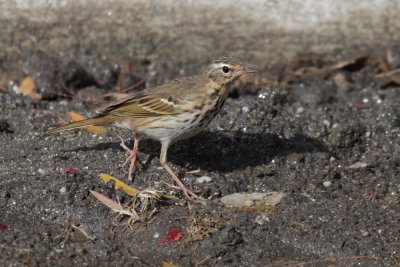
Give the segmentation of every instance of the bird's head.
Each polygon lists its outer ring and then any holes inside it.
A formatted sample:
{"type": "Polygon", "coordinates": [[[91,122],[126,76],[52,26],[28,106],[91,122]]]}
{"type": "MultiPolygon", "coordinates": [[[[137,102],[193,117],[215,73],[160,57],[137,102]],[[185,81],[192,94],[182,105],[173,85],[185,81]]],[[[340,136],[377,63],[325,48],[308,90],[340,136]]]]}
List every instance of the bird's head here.
{"type": "Polygon", "coordinates": [[[211,62],[208,67],[207,75],[210,79],[219,84],[224,85],[228,84],[234,81],[244,74],[248,73],[252,73],[256,72],[255,70],[246,66],[242,62],[235,58],[231,57],[223,57],[218,59],[211,62]]]}

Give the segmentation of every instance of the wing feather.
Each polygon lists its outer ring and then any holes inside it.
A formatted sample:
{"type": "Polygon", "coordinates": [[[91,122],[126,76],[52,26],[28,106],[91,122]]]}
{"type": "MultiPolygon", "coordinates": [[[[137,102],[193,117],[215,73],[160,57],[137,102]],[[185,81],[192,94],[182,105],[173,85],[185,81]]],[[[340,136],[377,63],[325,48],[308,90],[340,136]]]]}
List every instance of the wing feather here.
{"type": "Polygon", "coordinates": [[[179,106],[186,101],[190,101],[192,97],[196,97],[194,93],[199,92],[203,81],[200,76],[193,77],[174,81],[168,84],[148,89],[123,98],[111,103],[107,106],[100,110],[99,115],[128,116],[134,118],[140,118],[173,115],[180,112],[179,106]],[[191,91],[191,95],[187,93],[191,91]]]}

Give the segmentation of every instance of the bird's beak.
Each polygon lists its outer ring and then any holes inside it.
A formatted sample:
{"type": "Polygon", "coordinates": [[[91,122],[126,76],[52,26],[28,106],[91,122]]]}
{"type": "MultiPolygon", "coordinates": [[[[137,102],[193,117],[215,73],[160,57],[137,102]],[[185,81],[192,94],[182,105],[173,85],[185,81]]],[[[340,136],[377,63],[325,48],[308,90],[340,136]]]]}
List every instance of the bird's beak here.
{"type": "Polygon", "coordinates": [[[242,68],[237,71],[237,75],[239,76],[249,73],[253,73],[258,72],[255,69],[247,67],[244,67],[242,68]]]}
{"type": "Polygon", "coordinates": [[[246,66],[243,70],[243,73],[256,73],[257,71],[255,69],[247,67],[246,66]]]}

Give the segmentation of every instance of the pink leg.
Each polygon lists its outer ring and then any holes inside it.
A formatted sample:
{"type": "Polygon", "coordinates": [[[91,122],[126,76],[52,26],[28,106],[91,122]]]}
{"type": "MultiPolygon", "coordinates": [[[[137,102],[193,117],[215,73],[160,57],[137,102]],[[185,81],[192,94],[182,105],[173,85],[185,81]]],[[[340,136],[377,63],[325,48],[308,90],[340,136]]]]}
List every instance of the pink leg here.
{"type": "Polygon", "coordinates": [[[192,201],[195,199],[200,200],[204,200],[204,199],[198,196],[189,189],[181,182],[177,176],[172,170],[167,163],[167,152],[170,141],[163,141],[162,143],[160,159],[161,164],[167,171],[175,182],[176,182],[177,186],[169,186],[174,189],[182,191],[185,196],[187,199],[192,201]]]}
{"type": "Polygon", "coordinates": [[[130,153],[129,154],[123,165],[123,168],[129,161],[131,162],[130,165],[128,175],[128,180],[131,181],[135,175],[137,166],[138,151],[139,139],[139,135],[135,133],[134,146],[132,150],[127,147],[121,137],[121,141],[120,146],[130,153]]]}

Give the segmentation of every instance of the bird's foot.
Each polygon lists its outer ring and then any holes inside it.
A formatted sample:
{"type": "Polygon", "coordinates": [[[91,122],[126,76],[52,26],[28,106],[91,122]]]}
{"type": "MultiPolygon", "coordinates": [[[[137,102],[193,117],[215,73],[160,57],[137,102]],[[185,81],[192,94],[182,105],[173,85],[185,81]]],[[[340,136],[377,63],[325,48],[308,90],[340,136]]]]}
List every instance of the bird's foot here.
{"type": "Polygon", "coordinates": [[[179,186],[173,185],[163,180],[160,181],[172,189],[179,191],[182,191],[184,195],[188,200],[193,201],[205,201],[205,199],[199,196],[195,193],[185,186],[184,186],[182,182],[177,184],[179,186]]]}
{"type": "Polygon", "coordinates": [[[132,181],[135,176],[136,173],[138,160],[137,161],[138,155],[138,149],[135,145],[133,149],[129,149],[126,145],[122,138],[123,137],[119,137],[121,140],[120,146],[129,153],[129,154],[122,166],[123,167],[125,167],[128,162],[130,162],[130,165],[128,175],[128,180],[131,181],[132,181]]]}

